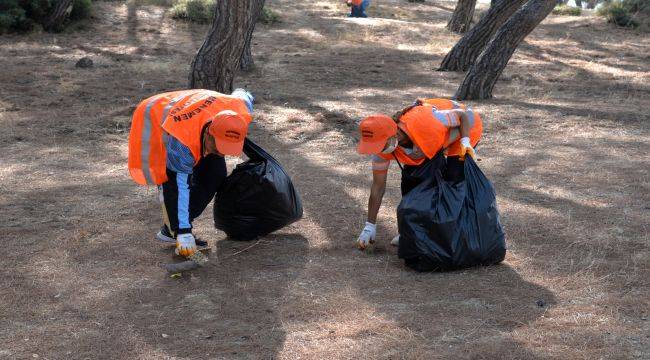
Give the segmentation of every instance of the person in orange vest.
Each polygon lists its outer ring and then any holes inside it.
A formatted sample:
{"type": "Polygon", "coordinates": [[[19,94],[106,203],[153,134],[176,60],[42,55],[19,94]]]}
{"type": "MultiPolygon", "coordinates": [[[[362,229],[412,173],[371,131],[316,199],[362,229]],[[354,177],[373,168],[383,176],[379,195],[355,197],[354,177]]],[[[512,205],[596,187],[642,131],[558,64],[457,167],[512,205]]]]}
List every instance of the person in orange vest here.
{"type": "MultiPolygon", "coordinates": [[[[418,99],[415,103],[391,117],[381,114],[368,116],[361,121],[359,128],[361,135],[360,142],[357,149],[359,153],[372,155],[373,179],[368,204],[367,222],[357,240],[357,247],[362,250],[375,241],[377,215],[381,205],[387,182],[387,174],[391,160],[396,160],[402,171],[401,191],[403,196],[423,180],[416,175],[418,168],[430,161],[445,161],[434,166],[445,167],[447,180],[463,180],[463,169],[462,162],[467,155],[475,157],[474,147],[478,144],[482,133],[482,122],[480,116],[470,108],[453,100],[443,99],[418,99]],[[447,157],[435,157],[440,151],[444,151],[447,157]]],[[[399,234],[392,239],[391,244],[399,245],[399,234]]]]}
{"type": "Polygon", "coordinates": [[[175,244],[177,255],[188,256],[194,254],[198,246],[207,245],[192,234],[192,221],[202,213],[214,196],[227,174],[224,156],[240,156],[252,116],[254,98],[247,90],[238,89],[228,96],[211,90],[194,89],[159,94],[144,100],[137,106],[133,116],[129,139],[128,167],[131,176],[136,183],[144,185],[158,185],[163,214],[163,224],[155,239],[160,241],[175,244]]]}
{"type": "Polygon", "coordinates": [[[368,14],[364,13],[370,2],[370,0],[346,0],[347,7],[351,7],[351,13],[347,16],[352,17],[361,17],[366,18],[368,14]]]}

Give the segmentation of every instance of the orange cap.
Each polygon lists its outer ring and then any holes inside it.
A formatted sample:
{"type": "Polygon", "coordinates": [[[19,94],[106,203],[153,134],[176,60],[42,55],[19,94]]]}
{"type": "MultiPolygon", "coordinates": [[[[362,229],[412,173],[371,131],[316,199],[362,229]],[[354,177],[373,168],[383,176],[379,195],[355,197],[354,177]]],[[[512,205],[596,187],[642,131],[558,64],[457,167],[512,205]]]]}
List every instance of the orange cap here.
{"type": "Polygon", "coordinates": [[[359,127],[361,135],[360,141],[357,149],[360,154],[379,154],[384,148],[388,139],[389,138],[397,134],[397,126],[391,117],[381,114],[377,114],[375,115],[370,115],[362,120],[359,127]]]}
{"type": "Polygon", "coordinates": [[[208,129],[209,133],[214,137],[217,150],[224,155],[232,155],[237,156],[241,154],[248,129],[247,124],[243,116],[231,110],[224,110],[217,114],[208,129]]]}

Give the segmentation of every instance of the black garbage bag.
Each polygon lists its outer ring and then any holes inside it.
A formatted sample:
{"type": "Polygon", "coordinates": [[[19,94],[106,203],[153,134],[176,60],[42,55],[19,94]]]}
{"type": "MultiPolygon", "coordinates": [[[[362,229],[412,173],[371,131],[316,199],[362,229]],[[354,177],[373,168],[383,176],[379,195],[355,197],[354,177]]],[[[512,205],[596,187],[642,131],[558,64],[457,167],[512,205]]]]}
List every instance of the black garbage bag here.
{"type": "Polygon", "coordinates": [[[434,162],[430,162],[422,172],[430,172],[430,176],[404,195],[397,211],[398,223],[400,238],[398,256],[405,260],[406,265],[420,271],[445,271],[481,265],[489,265],[501,262],[505,256],[505,235],[500,223],[494,188],[470,156],[464,162],[464,179],[460,181],[445,181],[440,167],[436,168],[434,162]]]}
{"type": "Polygon", "coordinates": [[[293,185],[291,179],[278,162],[270,155],[260,147],[247,138],[243,150],[249,160],[237,165],[230,175],[226,178],[215,196],[213,211],[215,227],[225,232],[231,239],[240,240],[252,240],[259,236],[263,236],[299,220],[302,216],[303,210],[299,195],[293,185]]]}

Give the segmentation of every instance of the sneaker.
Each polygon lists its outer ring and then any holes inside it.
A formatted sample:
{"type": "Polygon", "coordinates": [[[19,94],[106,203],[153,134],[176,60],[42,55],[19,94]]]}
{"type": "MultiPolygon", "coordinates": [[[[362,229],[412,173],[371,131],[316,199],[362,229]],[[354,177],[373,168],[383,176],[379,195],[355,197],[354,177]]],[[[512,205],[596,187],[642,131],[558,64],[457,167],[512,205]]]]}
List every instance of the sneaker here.
{"type": "Polygon", "coordinates": [[[201,240],[200,238],[196,237],[195,238],[195,242],[197,246],[198,247],[200,248],[207,247],[208,244],[207,241],[201,240]]]}
{"type": "MultiPolygon", "coordinates": [[[[176,239],[174,237],[168,229],[166,225],[162,225],[161,229],[159,231],[155,236],[156,240],[166,243],[174,244],[176,243],[176,239]]],[[[199,238],[195,236],[195,242],[198,248],[199,247],[207,247],[208,244],[207,241],[202,240],[199,238]]]]}
{"type": "Polygon", "coordinates": [[[399,234],[393,238],[390,243],[390,244],[394,246],[398,246],[399,244],[400,235],[399,234]]]}
{"type": "Polygon", "coordinates": [[[175,244],[176,241],[174,237],[168,229],[166,225],[163,225],[155,237],[156,240],[166,243],[171,243],[175,244]]]}

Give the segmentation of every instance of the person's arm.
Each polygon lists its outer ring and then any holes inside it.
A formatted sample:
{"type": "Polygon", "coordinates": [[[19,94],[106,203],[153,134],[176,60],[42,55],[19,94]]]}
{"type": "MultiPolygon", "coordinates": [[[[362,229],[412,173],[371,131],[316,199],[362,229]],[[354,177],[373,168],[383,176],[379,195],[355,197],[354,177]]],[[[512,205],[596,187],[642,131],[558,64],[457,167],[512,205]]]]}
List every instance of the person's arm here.
{"type": "Polygon", "coordinates": [[[470,137],[470,131],[473,125],[472,120],[467,110],[460,109],[448,110],[449,116],[448,127],[459,127],[461,136],[460,142],[461,144],[461,159],[464,158],[466,153],[468,153],[475,159],[475,152],[471,144],[470,137]]]}
{"type": "Polygon", "coordinates": [[[385,192],[387,181],[387,171],[373,171],[373,181],[371,186],[371,190],[368,202],[368,208],[367,221],[373,224],[376,224],[377,216],[382,203],[383,197],[385,192]]]}
{"type": "Polygon", "coordinates": [[[244,102],[250,114],[254,113],[253,112],[253,106],[255,99],[251,92],[241,88],[236,88],[231,94],[231,95],[240,99],[244,102]]]}
{"type": "Polygon", "coordinates": [[[460,131],[461,137],[469,137],[471,127],[472,127],[471,119],[465,110],[461,109],[455,109],[451,110],[438,111],[446,118],[446,123],[447,127],[452,128],[460,127],[460,131]]]}
{"type": "Polygon", "coordinates": [[[357,247],[362,250],[366,248],[370,244],[374,242],[376,235],[376,222],[379,209],[381,205],[386,186],[387,176],[387,170],[390,162],[376,157],[373,160],[373,182],[371,187],[371,191],[368,203],[368,209],[367,220],[363,229],[357,240],[357,247]]]}

